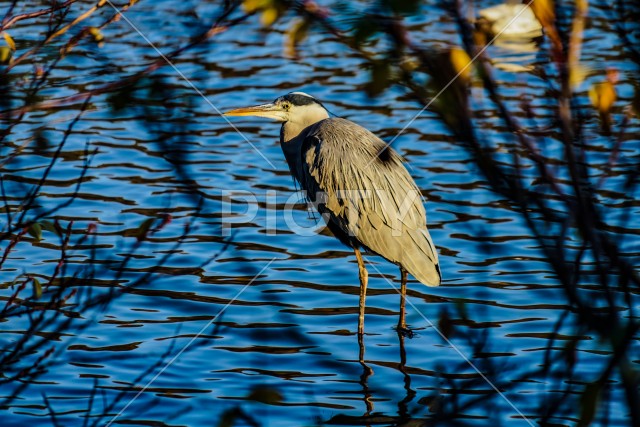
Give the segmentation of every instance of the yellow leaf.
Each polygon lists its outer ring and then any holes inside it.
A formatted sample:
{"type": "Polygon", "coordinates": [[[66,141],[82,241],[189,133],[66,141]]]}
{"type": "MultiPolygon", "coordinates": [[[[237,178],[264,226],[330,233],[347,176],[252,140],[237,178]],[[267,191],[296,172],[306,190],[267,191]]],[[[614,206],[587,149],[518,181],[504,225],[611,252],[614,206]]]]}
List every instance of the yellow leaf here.
{"type": "Polygon", "coordinates": [[[269,7],[264,9],[261,15],[260,20],[262,25],[266,27],[271,26],[278,18],[280,14],[277,8],[273,7],[269,7]]]}
{"type": "Polygon", "coordinates": [[[243,8],[245,12],[250,13],[254,12],[258,10],[273,7],[273,0],[244,0],[242,4],[243,8]]]}
{"type": "Polygon", "coordinates": [[[103,34],[102,34],[98,28],[94,27],[90,27],[88,31],[93,36],[95,41],[98,42],[102,41],[104,38],[103,34]]]}
{"type": "Polygon", "coordinates": [[[603,114],[608,114],[617,98],[617,94],[615,86],[618,80],[618,70],[611,68],[609,68],[606,73],[606,79],[604,82],[593,84],[589,91],[589,97],[593,107],[603,114]]]}
{"type": "Polygon", "coordinates": [[[290,28],[288,29],[287,34],[285,48],[285,54],[290,57],[297,58],[297,45],[304,40],[307,36],[310,22],[306,20],[296,20],[290,28]]]}
{"type": "Polygon", "coordinates": [[[589,97],[591,102],[594,107],[602,113],[606,113],[609,112],[615,101],[617,97],[615,89],[613,85],[609,82],[605,82],[601,83],[595,84],[589,89],[589,97]]]}
{"type": "Polygon", "coordinates": [[[468,82],[471,78],[472,64],[471,59],[465,50],[458,48],[453,48],[450,52],[450,60],[456,74],[460,73],[460,78],[468,82]]]}
{"type": "Polygon", "coordinates": [[[5,46],[0,46],[0,64],[9,64],[11,60],[12,56],[12,51],[9,47],[5,46]]]}
{"type": "Polygon", "coordinates": [[[255,11],[256,9],[257,11],[257,3],[259,3],[255,0],[244,0],[242,4],[243,9],[246,13],[250,13],[255,11]]]}
{"type": "Polygon", "coordinates": [[[14,41],[12,37],[10,36],[8,32],[4,31],[2,34],[7,44],[12,51],[14,51],[16,50],[16,46],[14,41]]]}

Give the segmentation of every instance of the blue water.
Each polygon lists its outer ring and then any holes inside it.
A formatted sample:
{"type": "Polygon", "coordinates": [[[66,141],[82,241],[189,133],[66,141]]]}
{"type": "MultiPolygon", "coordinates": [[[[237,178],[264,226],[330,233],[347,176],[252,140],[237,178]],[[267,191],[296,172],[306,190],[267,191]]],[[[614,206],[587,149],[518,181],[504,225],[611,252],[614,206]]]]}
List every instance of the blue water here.
{"type": "MultiPolygon", "coordinates": [[[[366,256],[369,271],[364,364],[359,359],[360,348],[356,334],[359,281],[354,254],[329,234],[300,200],[278,144],[278,124],[248,118],[233,120],[238,132],[215,111],[269,101],[292,90],[303,90],[321,99],[334,114],[351,119],[390,141],[422,108],[396,87],[371,100],[361,90],[369,77],[358,58],[320,32],[313,32],[299,61],[284,57],[283,36],[287,19],[265,32],[255,17],[181,56],[174,66],[203,94],[201,98],[176,70],[166,66],[154,74],[171,87],[171,115],[142,91],[134,95],[140,108],[114,112],[104,94],[93,98],[69,138],[37,202],[46,210],[71,197],[85,161],[85,146],[95,152],[74,203],[52,214],[65,228],[73,221],[67,278],[97,259],[95,279],[75,284],[81,291],[124,289],[108,306],[89,309],[24,363],[54,347],[46,371],[0,412],[1,425],[53,425],[45,397],[62,425],[82,425],[85,417],[99,425],[217,425],[225,415],[243,413],[261,425],[398,425],[401,419],[427,419],[436,405],[452,405],[454,394],[461,404],[483,399],[458,411],[460,418],[478,424],[528,425],[516,411],[534,419],[545,399],[553,400],[558,384],[533,373],[543,362],[548,339],[567,302],[536,240],[513,206],[491,190],[462,147],[454,143],[445,126],[430,111],[422,112],[395,143],[425,197],[430,232],[439,250],[444,282],[439,288],[427,288],[410,277],[407,321],[416,336],[404,339],[396,334],[399,276],[396,267],[372,254],[366,256]],[[111,268],[136,246],[136,230],[146,219],[171,214],[171,221],[137,248],[122,277],[111,268]],[[198,184],[203,208],[181,183],[167,154],[167,147],[183,156],[186,174],[198,184]],[[162,266],[142,286],[128,287],[162,260],[162,266]],[[73,249],[89,225],[96,227],[95,239],[73,249]],[[159,144],[158,133],[178,132],[183,127],[189,131],[159,144]],[[455,326],[447,341],[437,332],[448,329],[444,312],[455,326]],[[487,344],[480,349],[472,345],[483,336],[487,344]],[[143,117],[159,122],[145,127],[143,117]]],[[[115,81],[143,68],[158,54],[122,19],[104,29],[104,47],[84,42],[60,64],[43,94],[54,99],[115,81]],[[113,65],[110,75],[100,71],[107,60],[113,65]]],[[[60,141],[82,102],[55,109],[30,113],[11,132],[0,153],[4,158],[24,144],[23,153],[1,168],[10,206],[17,211],[26,183],[35,184],[47,166],[52,151],[39,152],[31,139],[37,128],[53,143],[60,141]]],[[[214,5],[208,3],[159,1],[135,4],[126,17],[164,53],[185,43],[193,30],[193,5],[203,17],[215,14],[214,5]]],[[[595,8],[583,50],[583,64],[594,71],[580,87],[584,105],[589,84],[602,80],[602,54],[623,73],[618,90],[620,107],[631,102],[631,65],[604,29],[604,12],[595,8]]],[[[22,272],[45,279],[51,276],[60,257],[61,241],[47,230],[40,242],[25,236],[3,264],[0,297],[4,301],[12,294],[11,281],[22,272]]],[[[524,126],[547,126],[555,112],[543,100],[547,84],[532,73],[497,72],[504,98],[516,108],[521,92],[530,95],[536,118],[520,117],[524,126]]],[[[551,353],[561,354],[565,339],[578,335],[576,383],[593,382],[607,355],[599,342],[574,329],[571,321],[563,327],[551,353]]],[[[477,82],[472,100],[485,118],[478,121],[481,135],[498,146],[512,141],[477,82]]],[[[603,209],[614,219],[637,211],[634,195],[620,195],[623,177],[613,172],[602,194],[603,209]]],[[[413,19],[426,43],[451,44],[456,30],[448,19],[413,19]]],[[[10,30],[21,50],[35,44],[46,22],[29,21],[10,30]]],[[[29,319],[24,315],[2,323],[1,346],[9,349],[28,329],[29,319]]],[[[492,47],[489,54],[536,67],[545,66],[542,56],[492,47]]],[[[621,159],[638,158],[638,120],[629,123],[621,159]]],[[[538,140],[551,162],[563,154],[552,134],[538,140]]],[[[606,163],[609,153],[594,131],[592,162],[606,163]]],[[[627,251],[637,253],[639,228],[627,229],[627,251]]],[[[611,425],[625,425],[626,414],[614,405],[611,409],[611,425]]],[[[71,298],[60,321],[77,314],[78,300],[71,298]]],[[[13,76],[28,76],[33,67],[28,61],[12,70],[13,76]]],[[[88,21],[97,25],[112,13],[107,6],[88,21]]],[[[42,7],[38,2],[22,2],[17,12],[42,7]]],[[[18,383],[2,384],[0,395],[7,397],[18,383]]],[[[51,47],[37,54],[42,61],[57,52],[51,47]]],[[[574,425],[571,416],[553,420],[561,425],[574,425]]],[[[584,126],[597,130],[597,117],[590,117],[584,126]]],[[[233,425],[251,425],[239,416],[233,425]]],[[[429,13],[444,15],[440,9],[430,6],[429,13]]],[[[0,1],[0,13],[10,3],[0,1]]]]}

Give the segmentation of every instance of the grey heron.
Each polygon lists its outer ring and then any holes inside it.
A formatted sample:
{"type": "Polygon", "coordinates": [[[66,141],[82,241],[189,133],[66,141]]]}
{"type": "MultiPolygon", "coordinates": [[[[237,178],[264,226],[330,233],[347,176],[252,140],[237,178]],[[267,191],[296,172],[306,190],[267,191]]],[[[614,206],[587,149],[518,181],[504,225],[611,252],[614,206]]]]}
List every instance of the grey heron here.
{"type": "Polygon", "coordinates": [[[401,281],[400,317],[397,330],[406,330],[405,305],[407,272],[428,286],[439,286],[441,279],[437,252],[426,226],[426,215],[419,189],[407,170],[400,155],[383,141],[365,128],[343,118],[330,118],[328,111],[317,99],[303,92],[293,92],[276,99],[273,103],[235,109],[225,113],[226,116],[255,116],[273,119],[281,122],[280,143],[291,173],[325,220],[328,227],[340,241],[354,250],[359,269],[360,289],[358,333],[361,337],[364,331],[364,315],[368,275],[360,249],[370,250],[400,267],[401,281]]]}

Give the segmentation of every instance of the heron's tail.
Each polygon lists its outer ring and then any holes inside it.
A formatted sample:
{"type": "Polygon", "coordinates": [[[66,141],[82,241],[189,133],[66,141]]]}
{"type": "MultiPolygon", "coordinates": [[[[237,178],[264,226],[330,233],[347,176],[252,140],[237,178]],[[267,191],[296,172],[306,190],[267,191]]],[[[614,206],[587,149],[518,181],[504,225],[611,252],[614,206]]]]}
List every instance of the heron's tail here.
{"type": "Polygon", "coordinates": [[[441,281],[441,274],[438,259],[438,254],[427,229],[423,229],[408,232],[414,245],[409,245],[404,250],[401,264],[404,269],[422,283],[431,287],[439,286],[441,281]]]}

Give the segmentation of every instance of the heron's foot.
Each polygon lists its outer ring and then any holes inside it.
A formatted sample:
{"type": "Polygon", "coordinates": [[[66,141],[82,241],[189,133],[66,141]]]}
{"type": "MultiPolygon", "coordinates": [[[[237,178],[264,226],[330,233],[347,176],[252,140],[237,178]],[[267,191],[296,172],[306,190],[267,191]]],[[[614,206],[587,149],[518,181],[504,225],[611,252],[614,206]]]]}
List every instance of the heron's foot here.
{"type": "Polygon", "coordinates": [[[409,328],[405,325],[398,325],[396,328],[397,333],[400,335],[411,339],[415,336],[415,333],[409,328]]]}

